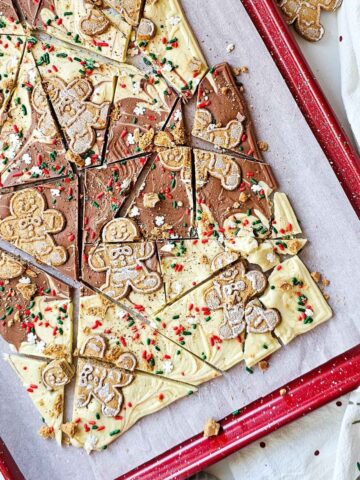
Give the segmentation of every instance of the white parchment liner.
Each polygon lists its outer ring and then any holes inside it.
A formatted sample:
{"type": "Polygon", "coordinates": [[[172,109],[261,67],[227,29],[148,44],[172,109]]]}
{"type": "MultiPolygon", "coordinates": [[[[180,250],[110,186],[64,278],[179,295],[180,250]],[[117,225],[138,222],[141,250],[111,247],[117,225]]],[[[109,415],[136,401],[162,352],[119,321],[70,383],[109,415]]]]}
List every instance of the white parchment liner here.
{"type": "MultiPolygon", "coordinates": [[[[198,393],[182,400],[154,415],[143,419],[105,451],[88,456],[84,451],[72,448],[59,449],[55,443],[41,439],[36,433],[40,425],[38,415],[26,393],[9,365],[1,361],[0,376],[0,433],[27,480],[71,479],[76,480],[110,480],[150,459],[202,430],[207,417],[221,418],[350,348],[360,343],[360,315],[357,309],[360,290],[360,256],[359,252],[360,224],[333,172],[257,32],[239,0],[183,0],[183,6],[210,66],[225,60],[234,66],[248,65],[250,72],[241,77],[246,90],[246,97],[251,108],[258,139],[269,142],[270,150],[263,156],[271,165],[282,190],[288,194],[295,208],[309,242],[301,257],[310,269],[322,272],[332,281],[327,290],[335,315],[330,321],[298,339],[272,356],[270,369],[263,375],[256,367],[253,375],[247,374],[243,364],[236,367],[222,377],[201,387],[198,393]],[[227,54],[227,43],[235,43],[235,50],[227,54]]],[[[5,342],[1,341],[1,351],[9,351],[5,342]]]]}

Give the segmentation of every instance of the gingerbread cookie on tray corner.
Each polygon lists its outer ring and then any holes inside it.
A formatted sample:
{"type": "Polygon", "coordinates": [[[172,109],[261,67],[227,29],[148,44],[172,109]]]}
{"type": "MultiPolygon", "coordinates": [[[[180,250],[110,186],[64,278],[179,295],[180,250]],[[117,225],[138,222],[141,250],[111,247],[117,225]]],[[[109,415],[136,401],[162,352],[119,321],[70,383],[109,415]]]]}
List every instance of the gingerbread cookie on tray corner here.
{"type": "Polygon", "coordinates": [[[297,32],[304,38],[309,41],[314,42],[321,40],[325,32],[325,31],[320,21],[322,11],[329,12],[333,12],[342,5],[342,0],[276,0],[283,13],[288,24],[293,24],[297,32]]]}

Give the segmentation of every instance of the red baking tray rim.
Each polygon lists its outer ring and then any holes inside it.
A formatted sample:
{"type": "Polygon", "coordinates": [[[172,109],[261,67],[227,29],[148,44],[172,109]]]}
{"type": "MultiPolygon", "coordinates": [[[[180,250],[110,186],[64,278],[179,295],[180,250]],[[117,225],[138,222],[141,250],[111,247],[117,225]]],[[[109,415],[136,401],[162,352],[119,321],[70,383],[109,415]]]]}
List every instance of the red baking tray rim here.
{"type": "MultiPolygon", "coordinates": [[[[216,437],[206,439],[200,433],[135,469],[117,478],[116,480],[182,480],[206,468],[247,445],[352,390],[360,385],[360,345],[359,345],[270,394],[233,413],[221,421],[221,433],[216,437]]],[[[291,33],[273,0],[241,0],[281,73],[334,171],[356,213],[360,218],[360,158],[343,130],[301,53],[291,33]]],[[[24,479],[4,443],[0,440],[0,472],[6,480],[20,480],[24,479]]]]}

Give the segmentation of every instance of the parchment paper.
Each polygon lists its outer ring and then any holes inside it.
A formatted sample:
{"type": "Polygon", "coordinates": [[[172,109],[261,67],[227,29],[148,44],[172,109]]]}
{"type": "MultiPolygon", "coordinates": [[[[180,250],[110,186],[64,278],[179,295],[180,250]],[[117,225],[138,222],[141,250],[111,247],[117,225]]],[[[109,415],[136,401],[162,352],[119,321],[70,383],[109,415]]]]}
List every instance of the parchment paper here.
{"type": "MultiPolygon", "coordinates": [[[[87,456],[85,452],[72,448],[59,449],[54,442],[46,442],[37,435],[40,421],[27,395],[11,368],[5,362],[1,362],[0,374],[1,396],[0,404],[1,434],[27,480],[69,479],[78,480],[110,480],[159,454],[202,430],[207,417],[221,418],[238,408],[275,389],[333,357],[360,343],[360,320],[358,310],[360,275],[360,256],[359,252],[360,224],[325,157],[239,0],[183,0],[183,5],[210,65],[227,60],[234,66],[248,65],[250,73],[242,76],[257,132],[258,139],[269,142],[270,150],[264,157],[272,166],[282,190],[289,195],[303,226],[304,232],[310,241],[301,256],[310,269],[322,272],[332,281],[328,291],[335,316],[329,322],[298,338],[273,356],[269,370],[264,374],[255,368],[253,376],[245,372],[244,365],[237,366],[220,378],[201,387],[199,392],[140,422],[105,451],[87,456]],[[235,50],[231,53],[226,52],[227,43],[235,43],[235,50]]],[[[0,346],[3,352],[9,350],[3,341],[0,346]]]]}

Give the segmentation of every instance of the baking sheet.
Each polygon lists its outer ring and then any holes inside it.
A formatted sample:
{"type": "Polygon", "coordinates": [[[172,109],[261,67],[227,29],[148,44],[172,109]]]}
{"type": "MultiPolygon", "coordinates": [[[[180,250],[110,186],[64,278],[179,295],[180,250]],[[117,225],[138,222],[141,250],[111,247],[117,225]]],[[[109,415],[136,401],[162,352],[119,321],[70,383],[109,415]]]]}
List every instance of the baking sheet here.
{"type": "MultiPolygon", "coordinates": [[[[296,340],[273,356],[269,370],[264,374],[255,368],[253,376],[246,373],[244,365],[239,365],[223,376],[201,387],[198,393],[180,401],[153,416],[143,419],[105,451],[87,456],[85,452],[71,448],[58,449],[54,442],[45,442],[36,433],[41,424],[26,393],[9,366],[2,362],[0,372],[0,433],[27,480],[58,479],[112,479],[157,455],[200,431],[208,417],[220,418],[352,347],[360,342],[360,319],[355,307],[360,285],[360,256],[359,252],[360,224],[324,155],[255,29],[239,0],[183,0],[183,6],[210,65],[226,60],[234,66],[248,65],[250,73],[242,76],[256,129],[258,139],[269,142],[270,150],[264,156],[273,168],[281,189],[289,195],[297,213],[309,242],[301,256],[310,270],[322,271],[332,282],[327,291],[331,297],[330,302],[335,314],[332,320],[296,340]],[[235,43],[235,50],[228,54],[225,47],[230,43],[235,43]]],[[[2,351],[8,351],[7,346],[1,341],[2,351]]]]}

